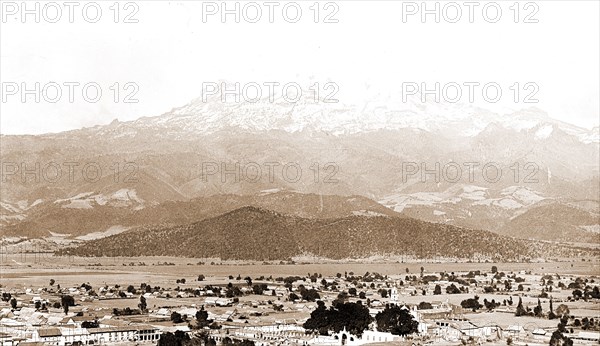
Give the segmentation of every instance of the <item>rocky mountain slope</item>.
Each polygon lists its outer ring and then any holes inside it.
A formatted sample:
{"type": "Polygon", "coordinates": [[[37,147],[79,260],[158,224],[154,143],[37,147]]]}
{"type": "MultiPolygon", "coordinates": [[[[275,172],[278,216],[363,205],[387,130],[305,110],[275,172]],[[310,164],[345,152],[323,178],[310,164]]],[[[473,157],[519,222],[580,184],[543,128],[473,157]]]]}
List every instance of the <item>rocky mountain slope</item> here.
{"type": "MultiPolygon", "coordinates": [[[[165,114],[67,132],[34,136],[0,136],[2,171],[0,223],[3,232],[39,235],[45,231],[79,234],[102,231],[114,226],[140,225],[127,220],[140,214],[156,223],[193,222],[214,214],[194,214],[171,220],[169,204],[218,195],[257,195],[273,189],[319,195],[361,196],[376,200],[397,211],[426,220],[503,232],[513,219],[546,200],[565,205],[587,201],[593,202],[592,216],[599,213],[599,128],[588,130],[555,120],[539,109],[531,108],[507,114],[499,114],[469,105],[425,103],[412,99],[402,104],[397,98],[376,100],[362,104],[332,104],[310,99],[291,104],[278,97],[273,103],[265,99],[255,103],[222,103],[219,98],[199,99],[165,114]]],[[[519,235],[539,237],[539,232],[520,227],[519,235]]],[[[594,228],[574,222],[573,227],[584,232],[594,228]]],[[[566,209],[571,214],[565,220],[577,220],[578,211],[566,209]]],[[[537,218],[539,227],[545,227],[542,219],[537,218]]]]}
{"type": "Polygon", "coordinates": [[[89,256],[141,256],[150,255],[251,260],[284,260],[299,256],[314,256],[333,259],[360,258],[376,255],[399,255],[417,258],[431,258],[438,257],[468,259],[525,260],[538,257],[541,253],[526,241],[500,236],[491,232],[463,229],[446,225],[429,223],[413,219],[382,216],[350,216],[342,218],[320,219],[307,219],[253,207],[243,207],[216,217],[181,226],[161,228],[143,228],[88,242],[78,247],[64,250],[62,254],[89,256]]]}
{"type": "Polygon", "coordinates": [[[13,236],[46,237],[55,234],[67,235],[72,238],[95,232],[102,232],[117,226],[126,228],[155,225],[178,225],[190,223],[216,216],[241,207],[252,206],[264,208],[291,215],[307,218],[336,218],[357,215],[401,217],[399,214],[365,197],[306,194],[302,194],[290,191],[281,191],[271,190],[255,195],[235,195],[227,194],[196,198],[185,201],[167,201],[160,204],[143,208],[128,206],[126,196],[136,196],[133,191],[123,192],[118,196],[123,197],[119,204],[109,205],[105,197],[87,194],[79,195],[74,198],[52,203],[41,203],[31,208],[30,214],[26,220],[4,227],[1,231],[4,235],[13,236]]]}

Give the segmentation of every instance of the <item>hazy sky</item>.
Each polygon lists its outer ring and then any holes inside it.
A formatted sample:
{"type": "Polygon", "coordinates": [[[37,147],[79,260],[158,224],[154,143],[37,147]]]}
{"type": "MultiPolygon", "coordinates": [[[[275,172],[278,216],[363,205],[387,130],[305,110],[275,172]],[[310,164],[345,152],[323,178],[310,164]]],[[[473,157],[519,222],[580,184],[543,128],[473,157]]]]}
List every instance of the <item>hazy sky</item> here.
{"type": "Polygon", "coordinates": [[[277,2],[273,14],[274,23],[269,22],[269,8],[262,0],[255,3],[240,2],[240,12],[247,11],[237,24],[231,14],[221,23],[220,12],[203,20],[203,14],[222,2],[182,1],[141,1],[119,4],[119,23],[114,22],[114,1],[97,1],[103,12],[95,24],[86,21],[95,17],[95,3],[87,6],[87,18],[82,13],[82,7],[90,2],[81,2],[73,11],[74,24],[69,22],[68,7],[61,7],[62,16],[57,23],[49,23],[58,14],[52,5],[40,1],[40,23],[36,23],[34,15],[27,15],[23,24],[20,10],[7,5],[21,2],[2,1],[0,36],[0,74],[5,97],[1,105],[0,133],[11,134],[54,132],[107,123],[116,118],[123,121],[164,113],[201,95],[202,83],[223,80],[234,82],[296,82],[307,88],[315,82],[335,82],[339,87],[337,98],[350,104],[378,93],[400,98],[402,82],[433,83],[495,82],[502,87],[503,97],[498,104],[488,104],[478,96],[475,102],[484,107],[501,110],[535,106],[545,110],[552,117],[588,128],[599,125],[600,8],[598,1],[538,1],[526,6],[526,2],[519,3],[519,23],[514,22],[516,11],[512,1],[499,1],[487,6],[487,18],[481,10],[489,2],[479,2],[473,9],[473,23],[469,22],[469,8],[457,2],[463,14],[456,24],[447,21],[456,17],[455,6],[440,1],[440,24],[430,14],[422,24],[420,13],[404,18],[413,3],[397,1],[343,1],[319,3],[319,23],[314,23],[314,2],[297,2],[303,13],[295,24],[285,20],[294,18],[295,7],[286,2],[277,2]],[[61,85],[62,97],[56,104],[42,99],[37,104],[31,95],[23,104],[19,93],[12,95],[14,85],[33,88],[36,81],[46,88],[48,98],[54,97],[53,81],[61,85]],[[523,90],[524,83],[531,82],[539,87],[535,96],[537,104],[514,103],[511,86],[520,82],[520,100],[534,89],[523,90]],[[97,103],[86,102],[81,95],[83,85],[92,82],[100,86],[103,95],[97,103]],[[68,100],[68,88],[64,83],[76,83],[73,104],[68,100]],[[261,8],[262,18],[256,23],[248,23],[256,15],[254,4],[261,8]],[[123,103],[123,98],[132,91],[139,103],[123,103]],[[503,10],[496,24],[485,20],[494,19],[496,6],[503,10]],[[338,23],[323,23],[325,16],[337,10],[333,17],[338,23]],[[122,23],[131,12],[137,23],[122,23]],[[119,82],[118,103],[114,99],[114,85],[119,82]],[[140,89],[124,88],[126,83],[135,83],[140,89]],[[538,23],[523,23],[529,14],[538,23]],[[281,10],[287,4],[287,18],[281,10]]]}

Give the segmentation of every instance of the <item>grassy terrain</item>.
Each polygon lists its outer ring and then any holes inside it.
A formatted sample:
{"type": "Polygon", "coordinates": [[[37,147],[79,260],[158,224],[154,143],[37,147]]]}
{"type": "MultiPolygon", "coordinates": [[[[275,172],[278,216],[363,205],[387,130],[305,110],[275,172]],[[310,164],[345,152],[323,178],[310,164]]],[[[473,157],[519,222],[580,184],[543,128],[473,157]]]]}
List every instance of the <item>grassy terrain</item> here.
{"type": "MultiPolygon", "coordinates": [[[[55,279],[57,284],[68,286],[88,282],[94,286],[109,284],[130,284],[138,285],[143,282],[164,287],[176,287],[175,279],[186,278],[189,286],[201,273],[207,277],[205,284],[210,283],[211,277],[225,277],[229,275],[255,278],[262,275],[276,277],[294,275],[304,275],[315,272],[328,276],[346,272],[353,272],[359,276],[367,272],[378,272],[384,275],[396,275],[403,279],[407,267],[412,275],[418,273],[423,266],[426,273],[453,272],[462,272],[474,270],[489,271],[492,265],[496,265],[499,271],[509,272],[530,271],[534,274],[600,275],[600,262],[596,260],[592,262],[584,261],[544,263],[433,263],[429,262],[407,263],[325,263],[299,264],[269,264],[234,262],[213,265],[207,264],[198,265],[198,259],[162,257],[103,258],[62,257],[49,254],[26,254],[8,255],[0,256],[0,277],[4,285],[19,287],[40,287],[48,284],[50,279],[55,279]],[[176,265],[158,265],[167,262],[176,265]]],[[[209,258],[203,263],[211,263],[209,258]]]]}

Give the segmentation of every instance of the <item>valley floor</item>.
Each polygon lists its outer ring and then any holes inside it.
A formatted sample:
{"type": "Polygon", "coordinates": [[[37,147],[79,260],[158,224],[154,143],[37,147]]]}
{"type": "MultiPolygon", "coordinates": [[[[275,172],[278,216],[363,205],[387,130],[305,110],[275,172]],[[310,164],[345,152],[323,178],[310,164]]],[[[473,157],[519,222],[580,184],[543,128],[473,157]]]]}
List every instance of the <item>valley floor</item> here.
{"type": "Polygon", "coordinates": [[[554,311],[568,307],[567,336],[577,344],[597,344],[600,340],[600,298],[574,299],[575,285],[585,291],[599,284],[600,259],[537,263],[435,263],[431,262],[393,263],[327,262],[315,263],[261,263],[158,257],[97,258],[59,257],[45,252],[0,255],[0,290],[12,297],[0,303],[0,345],[25,345],[29,342],[44,342],[55,345],[91,344],[155,344],[162,334],[179,330],[192,336],[207,335],[219,344],[229,340],[250,340],[257,345],[294,344],[341,344],[343,335],[331,332],[329,336],[318,336],[305,330],[303,325],[318,305],[312,301],[290,300],[292,292],[299,296],[302,289],[315,289],[328,307],[341,296],[347,302],[363,301],[373,317],[390,303],[408,307],[419,324],[419,332],[405,338],[377,331],[374,324],[361,336],[350,336],[344,341],[349,345],[371,344],[410,345],[414,344],[459,345],[463,342],[505,346],[509,341],[516,345],[547,345],[559,322],[548,317],[552,302],[554,311]],[[197,329],[196,311],[205,306],[209,318],[219,329],[197,329]],[[476,296],[482,304],[493,300],[501,304],[491,309],[481,308],[474,311],[462,307],[464,301],[476,296]],[[514,316],[518,300],[531,312],[540,303],[543,311],[541,316],[514,316]],[[61,296],[74,296],[75,303],[66,314],[60,306],[61,296]],[[143,294],[147,303],[147,312],[135,312],[143,294]],[[222,292],[235,287],[240,289],[233,298],[222,292]],[[460,291],[451,294],[446,290],[454,284],[460,291]],[[82,322],[95,322],[94,328],[85,328],[82,322]],[[173,322],[173,313],[179,314],[184,320],[173,322]],[[284,279],[296,276],[291,282],[286,288],[284,279]],[[132,315],[122,315],[119,311],[133,311],[132,315]],[[510,281],[511,288],[505,288],[504,281],[510,281]],[[416,307],[424,303],[429,303],[422,310],[416,307]],[[587,327],[583,330],[582,321],[589,321],[587,327]],[[435,294],[436,286],[440,286],[441,294],[435,294]],[[262,286],[257,292],[252,288],[262,286]]]}

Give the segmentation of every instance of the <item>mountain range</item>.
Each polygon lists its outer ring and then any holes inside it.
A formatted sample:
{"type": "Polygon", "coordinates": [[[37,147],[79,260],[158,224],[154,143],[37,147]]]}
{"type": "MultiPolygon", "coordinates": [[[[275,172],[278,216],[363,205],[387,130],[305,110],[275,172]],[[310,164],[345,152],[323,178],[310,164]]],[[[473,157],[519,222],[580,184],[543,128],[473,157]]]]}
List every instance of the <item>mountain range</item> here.
{"type": "Polygon", "coordinates": [[[126,229],[151,225],[173,226],[198,222],[248,205],[307,219],[327,219],[370,214],[416,218],[440,224],[488,230],[504,235],[547,240],[599,242],[600,207],[599,150],[600,138],[598,127],[588,130],[553,119],[539,109],[531,108],[505,114],[496,113],[469,105],[383,99],[354,105],[306,100],[291,104],[278,97],[273,103],[265,99],[255,103],[222,103],[219,98],[197,99],[166,114],[53,134],[35,135],[0,135],[2,170],[0,228],[1,234],[41,237],[56,233],[78,236],[119,227],[126,229]],[[102,168],[98,177],[83,174],[85,165],[102,168]],[[62,167],[61,177],[54,182],[53,163],[62,167]],[[460,177],[450,174],[460,166],[460,177]],[[406,169],[418,167],[416,174],[406,169]],[[70,177],[67,167],[75,167],[70,177]]]}

